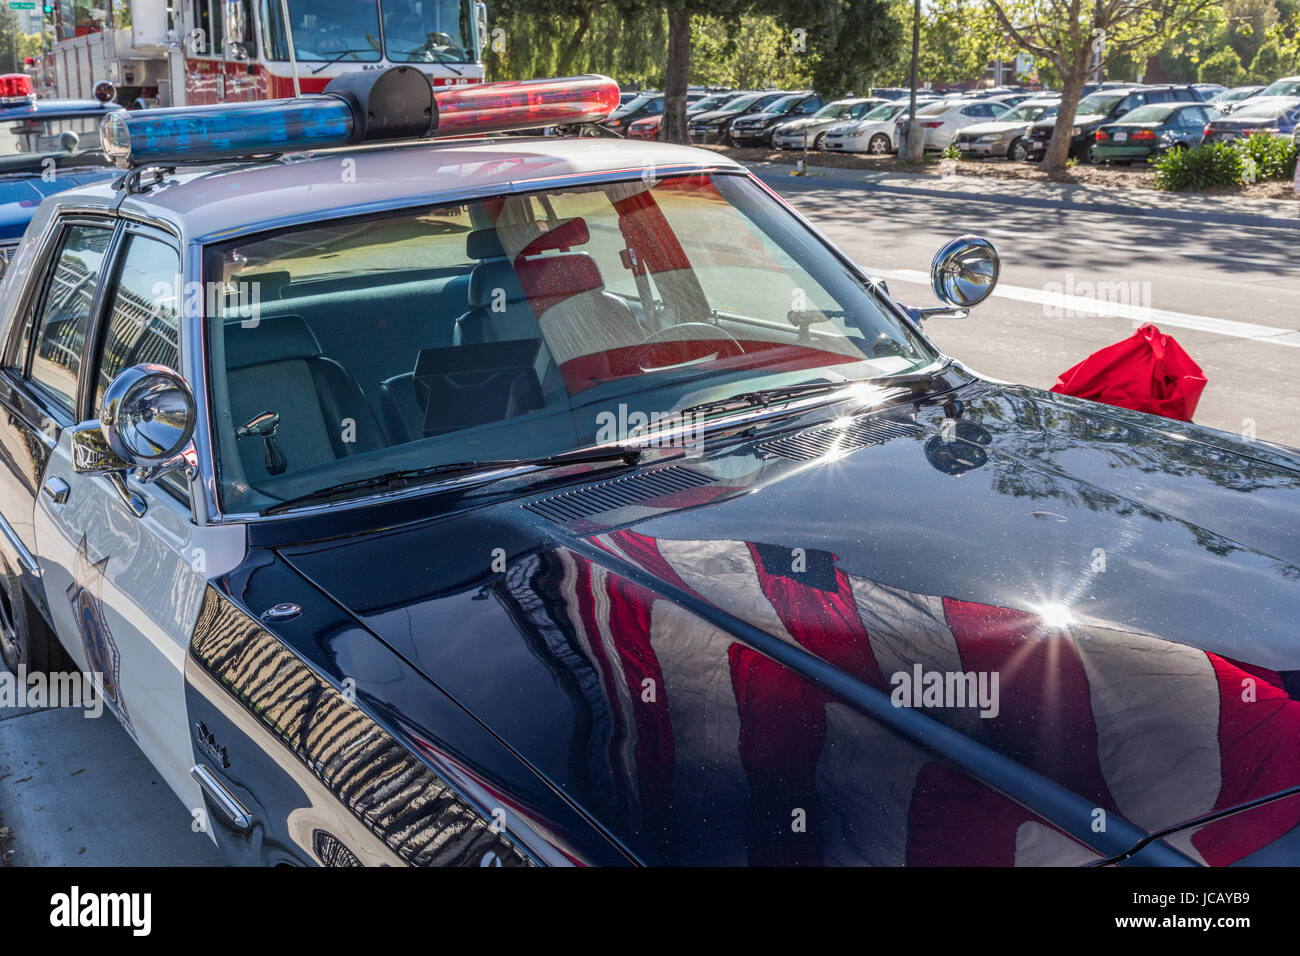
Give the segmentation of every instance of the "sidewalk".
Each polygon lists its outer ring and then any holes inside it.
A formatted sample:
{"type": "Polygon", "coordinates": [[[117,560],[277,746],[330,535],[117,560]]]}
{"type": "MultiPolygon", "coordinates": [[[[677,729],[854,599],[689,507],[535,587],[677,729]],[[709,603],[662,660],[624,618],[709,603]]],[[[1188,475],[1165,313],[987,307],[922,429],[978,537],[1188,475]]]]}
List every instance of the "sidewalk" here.
{"type": "Polygon", "coordinates": [[[792,166],[776,163],[753,163],[748,166],[764,180],[808,187],[855,187],[867,190],[946,198],[956,196],[973,201],[1041,207],[1099,211],[1112,214],[1291,229],[1300,229],[1300,204],[1295,201],[1163,192],[1158,190],[956,175],[948,176],[821,167],[809,164],[806,176],[791,176],[792,166]]]}

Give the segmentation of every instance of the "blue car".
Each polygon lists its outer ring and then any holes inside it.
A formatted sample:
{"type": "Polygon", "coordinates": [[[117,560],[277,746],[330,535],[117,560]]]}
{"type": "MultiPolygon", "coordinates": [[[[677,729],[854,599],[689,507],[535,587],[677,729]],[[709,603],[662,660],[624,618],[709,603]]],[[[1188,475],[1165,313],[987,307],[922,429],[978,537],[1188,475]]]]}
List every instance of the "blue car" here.
{"type": "Polygon", "coordinates": [[[105,115],[122,110],[121,106],[96,100],[34,100],[0,109],[0,263],[7,266],[39,204],[47,196],[110,177],[115,174],[111,163],[100,150],[99,125],[105,115]]]}

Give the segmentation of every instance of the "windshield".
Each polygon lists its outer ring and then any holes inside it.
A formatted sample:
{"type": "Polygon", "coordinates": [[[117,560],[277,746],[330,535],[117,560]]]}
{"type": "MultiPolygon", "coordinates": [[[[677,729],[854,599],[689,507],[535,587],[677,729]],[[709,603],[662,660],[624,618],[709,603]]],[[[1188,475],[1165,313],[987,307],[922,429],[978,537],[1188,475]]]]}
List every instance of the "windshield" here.
{"type": "Polygon", "coordinates": [[[906,105],[884,104],[874,109],[863,117],[863,122],[871,122],[884,121],[890,119],[898,113],[905,109],[906,105]]]}
{"type": "Polygon", "coordinates": [[[76,153],[100,150],[100,124],[107,113],[104,109],[83,115],[75,114],[46,119],[40,119],[34,116],[17,121],[0,121],[0,156],[67,151],[60,140],[64,133],[73,132],[77,137],[76,153]]]}
{"type": "Polygon", "coordinates": [[[1056,105],[1025,105],[1005,114],[999,118],[999,122],[1017,123],[1022,122],[1028,123],[1055,115],[1057,109],[1056,105]]]}
{"type": "Polygon", "coordinates": [[[702,112],[719,108],[730,99],[734,98],[732,94],[706,96],[705,97],[688,106],[688,112],[702,112]]]}
{"type": "Polygon", "coordinates": [[[789,94],[777,93],[761,95],[752,103],[753,111],[764,111],[771,107],[771,105],[781,99],[786,98],[789,94]]]}
{"type": "Polygon", "coordinates": [[[1123,99],[1123,95],[1094,93],[1084,98],[1080,101],[1076,110],[1076,116],[1091,115],[1107,115],[1123,99]]]}
{"type": "MultiPolygon", "coordinates": [[[[379,0],[288,0],[296,58],[303,61],[346,62],[375,62],[382,59],[381,45],[390,60],[401,63],[470,62],[474,59],[469,25],[465,19],[469,7],[460,0],[382,0],[382,26],[379,0]]],[[[287,62],[289,55],[279,0],[264,5],[266,35],[263,41],[268,59],[287,62]]]]}
{"type": "Polygon", "coordinates": [[[1278,80],[1270,84],[1256,95],[1262,96],[1285,96],[1300,95],[1300,77],[1291,77],[1278,80]]]}
{"type": "Polygon", "coordinates": [[[1156,123],[1164,122],[1175,107],[1164,105],[1151,105],[1137,108],[1124,115],[1123,120],[1125,124],[1133,124],[1156,123]]]}
{"type": "MultiPolygon", "coordinates": [[[[473,62],[472,26],[467,21],[468,5],[459,0],[382,0],[385,52],[392,62],[473,62]]],[[[352,0],[354,6],[364,8],[366,4],[352,0]]]]}
{"type": "Polygon", "coordinates": [[[918,116],[933,116],[942,114],[953,108],[955,104],[941,101],[942,102],[933,103],[918,109],[918,116]]]}
{"type": "Polygon", "coordinates": [[[780,113],[789,111],[805,97],[801,94],[798,94],[781,97],[765,107],[767,111],[775,113],[780,113]]]}
{"type": "Polygon", "coordinates": [[[724,109],[729,112],[744,110],[760,98],[763,94],[749,94],[734,98],[725,105],[724,109]]]}
{"type": "Polygon", "coordinates": [[[547,455],[627,438],[609,431],[610,418],[629,426],[755,389],[819,381],[851,382],[930,365],[937,356],[796,218],[746,176],[696,174],[507,196],[304,227],[209,248],[204,269],[226,288],[219,311],[206,322],[214,372],[210,382],[223,509],[250,513],[331,484],[451,462],[547,455]],[[279,426],[267,441],[268,413],[279,426]]]}

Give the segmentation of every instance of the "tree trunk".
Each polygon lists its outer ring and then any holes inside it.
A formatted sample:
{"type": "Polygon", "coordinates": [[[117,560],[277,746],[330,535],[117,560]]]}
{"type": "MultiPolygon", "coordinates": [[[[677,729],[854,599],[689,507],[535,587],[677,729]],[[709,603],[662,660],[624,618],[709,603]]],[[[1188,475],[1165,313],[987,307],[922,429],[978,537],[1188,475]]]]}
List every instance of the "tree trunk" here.
{"type": "Polygon", "coordinates": [[[1082,87],[1086,81],[1089,63],[1089,59],[1076,57],[1069,63],[1070,69],[1063,73],[1062,97],[1053,133],[1041,163],[1041,168],[1045,173],[1065,169],[1069,156],[1072,130],[1082,87]]]}
{"type": "Polygon", "coordinates": [[[914,7],[910,78],[910,106],[906,128],[906,152],[901,158],[911,162],[919,162],[923,159],[924,149],[924,131],[917,116],[917,99],[919,60],[920,0],[914,0],[914,7]]]}
{"type": "Polygon", "coordinates": [[[686,115],[686,99],[688,80],[691,27],[689,14],[680,8],[671,8],[668,13],[669,29],[667,61],[664,88],[664,108],[659,137],[664,142],[684,144],[689,142],[686,115]]]}

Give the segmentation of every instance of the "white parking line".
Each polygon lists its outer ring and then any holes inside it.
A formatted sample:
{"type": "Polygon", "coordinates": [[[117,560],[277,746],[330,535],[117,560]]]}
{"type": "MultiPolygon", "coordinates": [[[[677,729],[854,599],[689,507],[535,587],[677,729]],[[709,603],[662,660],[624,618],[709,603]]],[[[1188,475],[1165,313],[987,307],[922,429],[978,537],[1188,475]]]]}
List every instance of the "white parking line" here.
{"type": "MultiPolygon", "coordinates": [[[[993,292],[993,296],[1042,305],[1057,313],[1121,318],[1247,339],[1264,343],[1300,348],[1300,331],[1145,307],[1139,304],[1106,301],[1101,297],[1080,296],[1037,289],[999,284],[993,292]]],[[[868,270],[883,279],[920,284],[929,287],[930,274],[917,270],[868,270]]]]}

